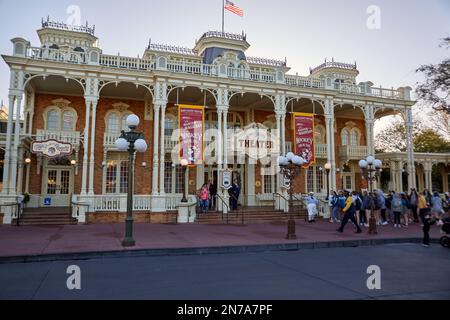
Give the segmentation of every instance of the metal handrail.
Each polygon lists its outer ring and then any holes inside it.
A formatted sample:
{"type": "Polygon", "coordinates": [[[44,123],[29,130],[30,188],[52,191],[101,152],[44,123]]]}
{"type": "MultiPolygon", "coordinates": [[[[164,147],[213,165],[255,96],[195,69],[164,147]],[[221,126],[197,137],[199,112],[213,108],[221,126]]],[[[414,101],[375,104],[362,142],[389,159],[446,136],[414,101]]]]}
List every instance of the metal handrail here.
{"type": "MultiPolygon", "coordinates": [[[[223,205],[227,207],[228,211],[230,211],[230,207],[229,206],[223,198],[218,194],[214,195],[221,201],[223,205]]],[[[225,210],[222,210],[222,221],[224,221],[224,213],[223,211],[225,210]]],[[[227,225],[228,223],[228,213],[227,215],[227,225]]],[[[217,213],[217,209],[216,207],[216,211],[217,213]]],[[[217,206],[218,208],[218,205],[217,206]]]]}

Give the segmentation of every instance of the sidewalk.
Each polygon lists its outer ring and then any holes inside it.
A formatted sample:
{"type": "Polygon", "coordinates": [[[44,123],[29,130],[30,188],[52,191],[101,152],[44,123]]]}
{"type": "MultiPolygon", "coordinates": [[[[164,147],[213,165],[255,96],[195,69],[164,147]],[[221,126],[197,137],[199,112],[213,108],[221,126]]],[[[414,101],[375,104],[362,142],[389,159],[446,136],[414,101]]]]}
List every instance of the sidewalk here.
{"type": "MultiPolygon", "coordinates": [[[[412,225],[408,228],[396,229],[391,225],[378,227],[378,235],[368,235],[365,228],[362,234],[354,234],[355,229],[350,223],[342,234],[336,232],[337,224],[322,221],[314,224],[309,224],[302,222],[297,222],[297,240],[285,240],[287,229],[286,223],[258,224],[253,224],[245,226],[209,225],[187,224],[189,225],[134,224],[134,237],[137,243],[134,248],[125,250],[121,245],[125,228],[124,224],[103,224],[71,226],[0,226],[0,257],[16,257],[67,254],[113,252],[122,253],[139,250],[160,249],[184,249],[213,248],[280,245],[285,248],[304,248],[312,244],[317,244],[309,247],[342,246],[347,242],[356,245],[365,241],[366,245],[390,242],[417,242],[422,236],[420,225],[412,225]]],[[[430,234],[433,239],[440,239],[440,228],[433,226],[430,234]]]]}

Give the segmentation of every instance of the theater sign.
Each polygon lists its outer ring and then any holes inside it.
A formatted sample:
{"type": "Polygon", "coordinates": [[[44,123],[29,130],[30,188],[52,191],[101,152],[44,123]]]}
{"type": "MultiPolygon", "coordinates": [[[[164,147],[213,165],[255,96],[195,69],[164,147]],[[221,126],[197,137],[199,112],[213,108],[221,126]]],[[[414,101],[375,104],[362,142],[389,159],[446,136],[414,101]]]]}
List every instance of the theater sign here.
{"type": "Polygon", "coordinates": [[[52,158],[63,156],[67,156],[72,154],[73,149],[71,144],[54,140],[47,140],[45,141],[37,141],[33,142],[31,147],[32,153],[46,156],[52,158]]]}

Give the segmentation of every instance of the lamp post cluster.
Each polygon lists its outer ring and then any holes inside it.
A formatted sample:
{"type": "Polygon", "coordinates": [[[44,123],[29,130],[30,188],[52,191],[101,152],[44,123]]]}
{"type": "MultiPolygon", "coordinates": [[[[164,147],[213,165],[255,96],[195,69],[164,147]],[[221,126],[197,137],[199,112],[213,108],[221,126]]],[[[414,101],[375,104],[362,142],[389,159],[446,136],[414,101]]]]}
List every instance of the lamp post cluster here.
{"type": "Polygon", "coordinates": [[[291,151],[284,156],[279,156],[279,164],[281,172],[285,179],[289,181],[289,213],[288,228],[287,239],[292,240],[297,238],[295,230],[296,228],[295,220],[292,213],[293,203],[293,182],[300,173],[300,168],[304,165],[304,161],[301,157],[294,155],[291,151]]]}
{"type": "Polygon", "coordinates": [[[361,169],[363,178],[367,180],[369,189],[370,207],[371,213],[369,221],[369,234],[377,234],[376,220],[374,213],[374,204],[373,197],[376,195],[373,195],[373,182],[380,176],[382,168],[382,161],[376,159],[372,156],[370,156],[365,159],[359,161],[359,166],[361,169]]]}
{"type": "Polygon", "coordinates": [[[125,233],[125,237],[122,243],[123,247],[131,247],[135,245],[135,241],[133,237],[133,184],[133,168],[134,156],[136,152],[143,153],[147,150],[147,144],[144,138],[143,133],[135,131],[141,120],[135,115],[129,115],[126,120],[126,124],[130,131],[122,131],[122,133],[115,143],[118,150],[122,152],[128,151],[128,179],[127,202],[127,217],[125,223],[126,228],[125,233]]]}

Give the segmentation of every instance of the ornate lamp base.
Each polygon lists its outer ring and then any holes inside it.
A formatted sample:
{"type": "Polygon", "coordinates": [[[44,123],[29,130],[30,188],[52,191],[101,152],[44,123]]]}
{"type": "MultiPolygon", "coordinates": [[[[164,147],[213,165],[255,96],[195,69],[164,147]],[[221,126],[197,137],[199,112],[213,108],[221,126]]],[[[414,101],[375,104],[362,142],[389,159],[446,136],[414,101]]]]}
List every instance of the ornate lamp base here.
{"type": "Polygon", "coordinates": [[[377,230],[376,221],[375,217],[371,216],[373,217],[370,217],[369,222],[369,229],[368,234],[370,234],[374,235],[378,234],[377,230]]]}

